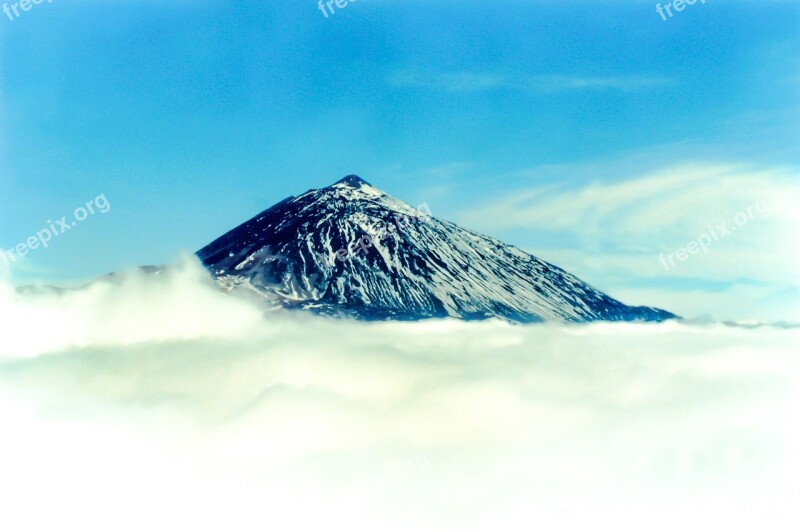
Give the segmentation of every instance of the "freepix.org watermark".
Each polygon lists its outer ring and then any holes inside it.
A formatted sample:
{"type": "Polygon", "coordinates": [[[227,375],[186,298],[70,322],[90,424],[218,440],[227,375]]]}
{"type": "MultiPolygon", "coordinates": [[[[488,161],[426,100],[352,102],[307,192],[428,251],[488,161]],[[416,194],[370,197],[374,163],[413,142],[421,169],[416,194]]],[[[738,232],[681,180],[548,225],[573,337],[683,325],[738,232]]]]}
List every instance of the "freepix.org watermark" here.
{"type": "Polygon", "coordinates": [[[666,255],[662,253],[659,257],[660,264],[668,271],[676,266],[675,259],[682,262],[688,259],[691,255],[695,255],[701,252],[706,253],[712,245],[736,231],[737,227],[743,226],[753,219],[769,216],[769,209],[765,201],[759,201],[734,215],[733,225],[729,226],[727,221],[708,226],[708,232],[702,234],[682,247],[666,255]]]}
{"type": "MultiPolygon", "coordinates": [[[[696,4],[698,0],[675,0],[672,2],[668,2],[663,7],[660,3],[656,5],[656,11],[661,17],[663,21],[667,21],[667,17],[666,12],[671,19],[674,16],[672,10],[673,9],[677,12],[683,11],[687,5],[692,5],[696,4]]],[[[705,4],[706,0],[699,0],[701,4],[705,4]]]]}
{"type": "Polygon", "coordinates": [[[52,239],[61,235],[73,228],[80,222],[97,213],[104,214],[110,210],[111,206],[105,195],[101,194],[73,211],[73,220],[68,220],[66,215],[54,222],[48,218],[47,222],[48,226],[42,229],[25,241],[18,244],[11,250],[0,249],[0,259],[7,265],[16,262],[17,258],[27,255],[29,251],[34,250],[40,247],[47,248],[52,239]]]}
{"type": "Polygon", "coordinates": [[[334,6],[336,6],[336,8],[343,9],[351,3],[357,2],[357,0],[320,0],[318,3],[318,8],[323,14],[325,18],[329,18],[329,11],[331,16],[336,13],[334,6]]]}
{"type": "MultiPolygon", "coordinates": [[[[374,243],[380,243],[381,240],[390,234],[395,232],[395,226],[388,223],[381,222],[376,229],[375,233],[371,235],[364,235],[344,248],[339,249],[332,258],[326,253],[316,253],[321,264],[331,267],[334,264],[333,259],[337,259],[341,262],[345,262],[360,253],[359,248],[366,254],[374,243]]],[[[394,222],[397,228],[397,232],[401,232],[412,220],[417,221],[421,220],[424,221],[431,219],[432,214],[427,204],[425,202],[416,207],[415,211],[420,214],[414,215],[396,214],[394,222]]]]}
{"type": "MultiPolygon", "coordinates": [[[[12,22],[21,16],[20,10],[26,12],[30,11],[33,5],[38,5],[44,2],[46,0],[21,0],[18,2],[12,3],[9,7],[9,3],[3,3],[2,10],[3,12],[12,22]]],[[[47,0],[47,4],[51,4],[54,0],[47,0]]]]}

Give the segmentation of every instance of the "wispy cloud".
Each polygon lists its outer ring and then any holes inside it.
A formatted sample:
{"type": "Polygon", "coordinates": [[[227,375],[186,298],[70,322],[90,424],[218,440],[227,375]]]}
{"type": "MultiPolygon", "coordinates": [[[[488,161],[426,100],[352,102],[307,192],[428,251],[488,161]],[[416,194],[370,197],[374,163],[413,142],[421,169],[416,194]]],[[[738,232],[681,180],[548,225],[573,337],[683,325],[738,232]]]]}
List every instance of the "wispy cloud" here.
{"type": "MultiPolygon", "coordinates": [[[[796,206],[800,193],[798,171],[791,168],[756,169],[734,165],[695,164],[671,166],[630,178],[582,183],[573,181],[552,182],[510,191],[490,204],[463,214],[460,222],[493,235],[501,231],[524,231],[531,244],[527,250],[586,278],[589,282],[609,291],[612,285],[631,291],[638,281],[649,279],[650,285],[663,290],[670,303],[680,301],[676,294],[688,294],[685,282],[683,288],[673,286],[676,279],[690,280],[700,294],[704,280],[723,283],[732,290],[743,283],[761,283],[756,290],[764,297],[800,284],[800,259],[794,242],[800,227],[796,206]],[[722,222],[735,229],[734,219],[757,202],[767,206],[769,215],[754,218],[704,252],[694,255],[666,271],[659,256],[677,251],[722,222]]],[[[741,316],[771,318],[781,310],[797,318],[800,314],[797,304],[789,308],[754,308],[752,299],[740,299],[735,306],[732,297],[729,305],[715,308],[730,313],[727,317],[741,316]]],[[[711,299],[691,301],[684,298],[685,307],[716,314],[711,299]]],[[[649,298],[649,303],[665,305],[662,300],[649,298]]],[[[683,309],[670,306],[670,310],[682,313],[683,309]]]]}
{"type": "Polygon", "coordinates": [[[669,85],[675,82],[671,78],[659,76],[578,76],[540,75],[524,77],[488,73],[458,72],[435,74],[410,71],[399,71],[389,77],[388,82],[392,85],[400,87],[418,87],[455,92],[476,92],[498,90],[534,91],[539,92],[553,92],[587,90],[607,90],[632,91],[669,85]]]}
{"type": "Polygon", "coordinates": [[[467,73],[453,73],[434,75],[428,75],[407,71],[394,73],[388,80],[390,84],[400,87],[422,87],[457,92],[468,92],[488,90],[507,87],[510,82],[506,77],[489,74],[467,73]]]}
{"type": "Polygon", "coordinates": [[[589,76],[585,77],[573,76],[540,76],[530,79],[530,87],[536,89],[547,91],[588,90],[601,90],[606,89],[610,90],[631,91],[670,85],[675,81],[670,78],[654,76],[629,76],[605,77],[589,76]]]}

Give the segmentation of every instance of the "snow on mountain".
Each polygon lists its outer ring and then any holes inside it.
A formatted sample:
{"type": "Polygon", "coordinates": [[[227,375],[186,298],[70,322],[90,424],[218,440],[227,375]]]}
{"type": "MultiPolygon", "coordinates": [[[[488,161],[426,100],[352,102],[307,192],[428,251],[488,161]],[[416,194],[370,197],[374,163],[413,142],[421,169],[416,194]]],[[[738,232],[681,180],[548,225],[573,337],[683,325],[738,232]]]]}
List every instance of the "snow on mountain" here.
{"type": "Polygon", "coordinates": [[[601,320],[635,320],[658,321],[677,317],[670,313],[656,308],[628,306],[595,289],[574,276],[515,247],[433,217],[389,195],[356,176],[348,176],[330,186],[285,199],[202,248],[197,255],[225,289],[251,293],[276,308],[305,309],[324,314],[369,319],[394,319],[411,320],[439,317],[478,319],[497,317],[519,322],[550,320],[582,321],[601,320]]]}

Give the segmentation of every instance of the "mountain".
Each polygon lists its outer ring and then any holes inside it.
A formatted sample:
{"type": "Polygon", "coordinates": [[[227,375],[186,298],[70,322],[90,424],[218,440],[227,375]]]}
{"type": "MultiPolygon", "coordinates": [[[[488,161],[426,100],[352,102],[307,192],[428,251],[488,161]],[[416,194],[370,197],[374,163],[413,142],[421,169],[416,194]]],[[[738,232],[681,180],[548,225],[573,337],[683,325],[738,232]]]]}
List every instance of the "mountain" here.
{"type": "Polygon", "coordinates": [[[604,320],[623,321],[637,320],[660,321],[677,317],[670,313],[656,308],[628,306],[595,289],[574,276],[515,247],[432,216],[385,193],[356,176],[348,176],[330,186],[285,199],[202,248],[196,254],[226,290],[249,293],[273,306],[362,319],[394,319],[411,320],[440,317],[470,319],[503,318],[518,322],[553,320],[580,321],[604,320]]]}

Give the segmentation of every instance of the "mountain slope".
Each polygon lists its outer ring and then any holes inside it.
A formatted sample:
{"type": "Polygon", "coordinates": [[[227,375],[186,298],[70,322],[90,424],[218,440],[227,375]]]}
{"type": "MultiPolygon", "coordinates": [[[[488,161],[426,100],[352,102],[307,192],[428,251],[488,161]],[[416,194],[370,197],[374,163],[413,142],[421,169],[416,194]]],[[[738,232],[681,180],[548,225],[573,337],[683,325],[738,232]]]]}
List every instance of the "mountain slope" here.
{"type": "Polygon", "coordinates": [[[638,320],[659,321],[676,317],[667,311],[646,307],[630,307],[598,291],[572,275],[517,248],[428,215],[388,195],[355,176],[349,176],[331,186],[286,199],[225,234],[196,253],[225,289],[251,292],[275,306],[306,309],[325,314],[350,316],[362,319],[418,319],[436,317],[475,319],[499,317],[521,322],[555,319],[571,321],[610,320],[638,320]]]}

